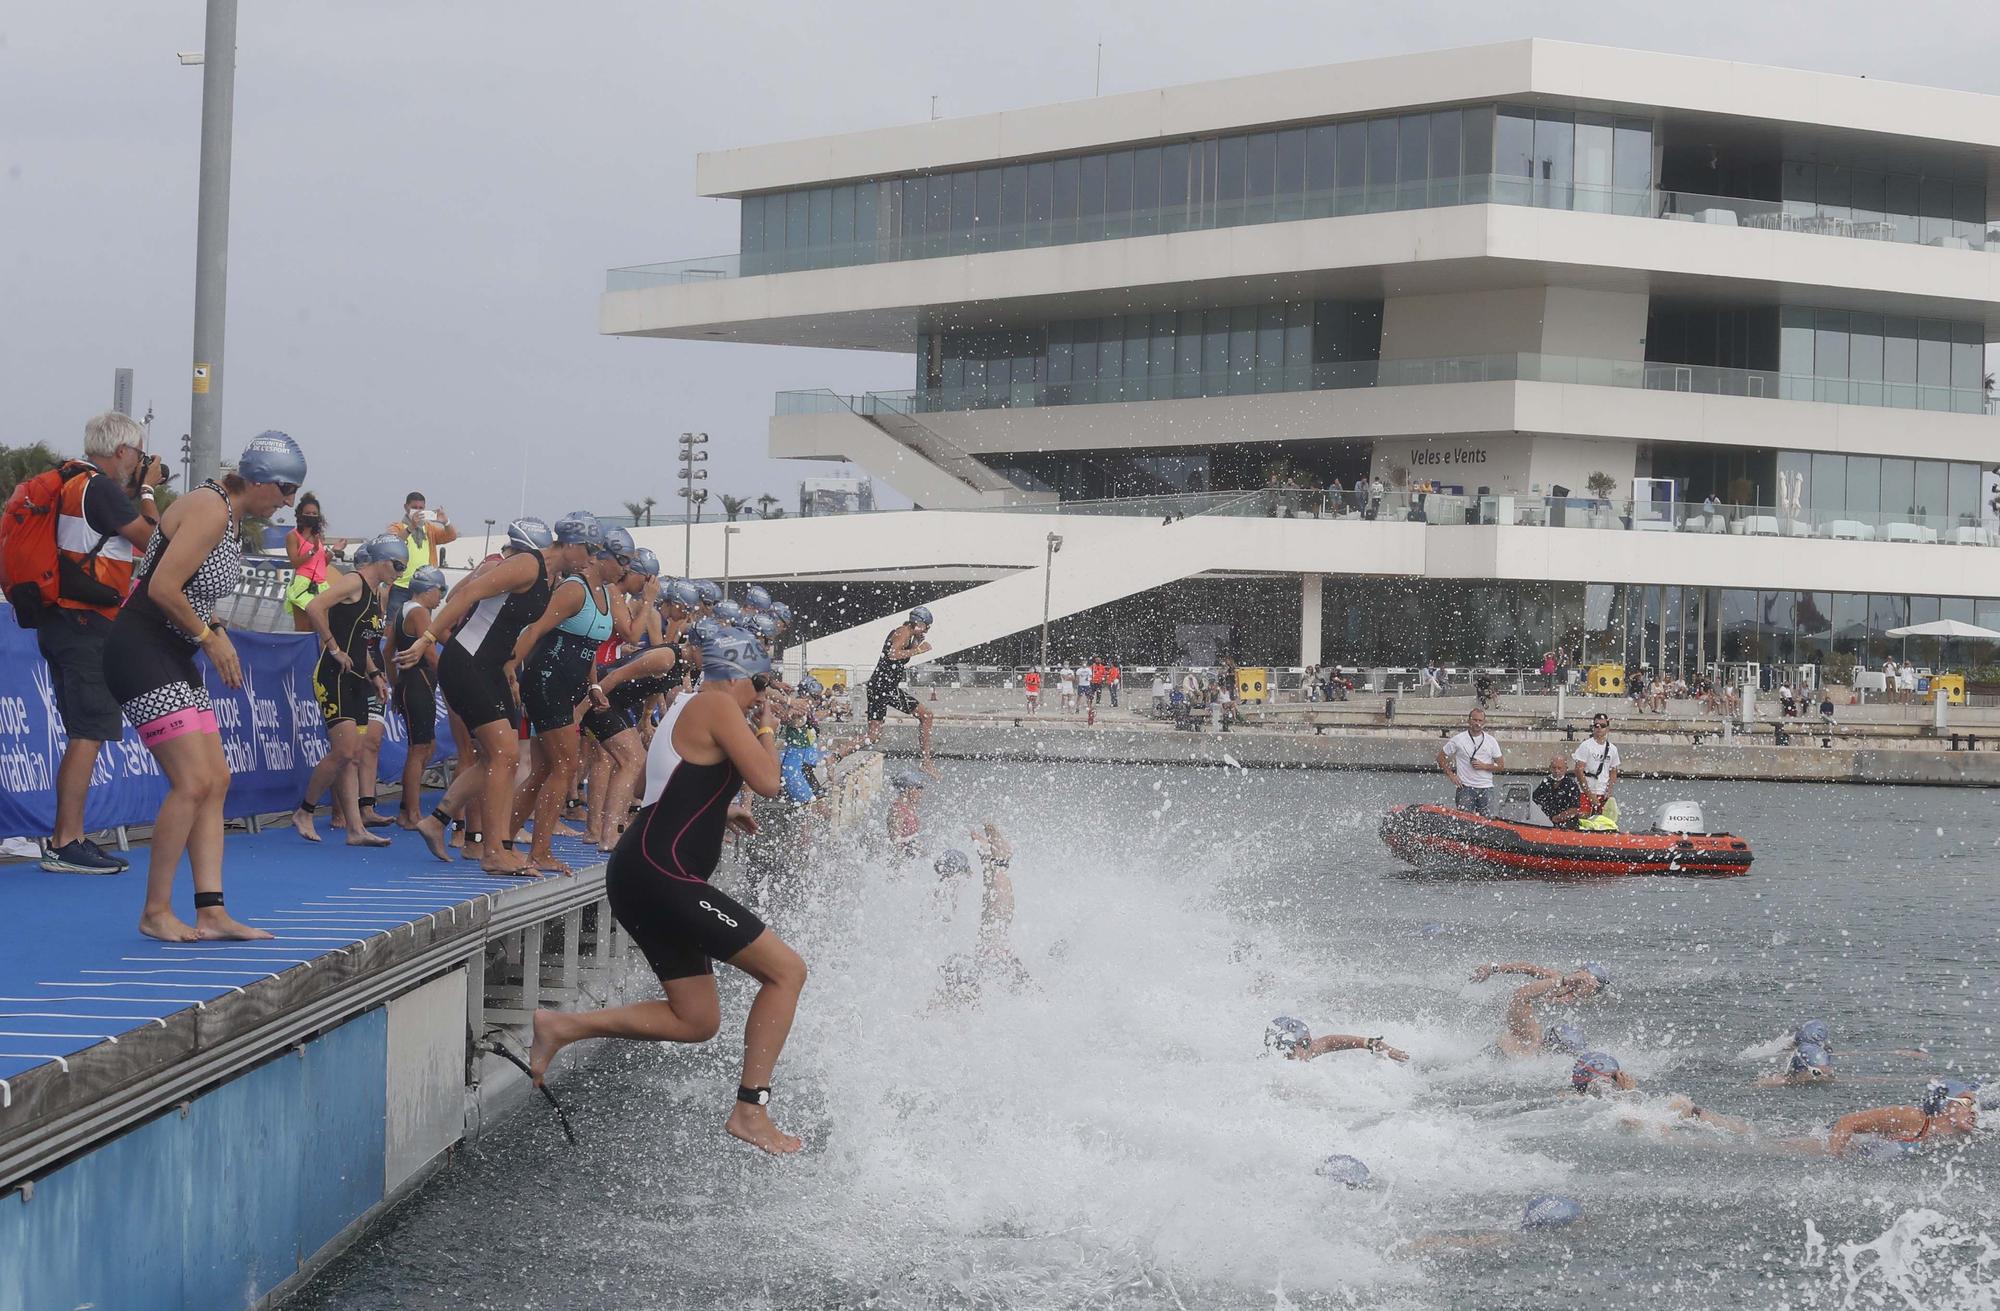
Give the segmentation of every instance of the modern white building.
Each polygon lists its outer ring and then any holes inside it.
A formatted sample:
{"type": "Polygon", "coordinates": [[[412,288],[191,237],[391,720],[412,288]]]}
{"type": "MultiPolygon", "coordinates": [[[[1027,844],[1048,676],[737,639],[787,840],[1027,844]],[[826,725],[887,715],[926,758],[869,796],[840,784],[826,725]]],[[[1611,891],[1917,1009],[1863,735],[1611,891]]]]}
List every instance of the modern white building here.
{"type": "MultiPolygon", "coordinates": [[[[741,249],[731,256],[611,270],[600,312],[606,334],[886,350],[910,357],[909,390],[857,396],[775,389],[771,455],[860,463],[924,509],[696,529],[692,567],[767,580],[817,616],[814,663],[872,661],[887,612],[921,599],[938,611],[937,651],[1032,663],[1047,602],[1062,648],[1150,664],[1224,649],[1251,663],[1531,662],[1560,641],[1681,671],[1722,660],[1843,665],[1905,653],[1886,629],[1945,616],[2000,627],[2000,439],[1987,350],[2000,335],[2000,97],[1718,61],[1536,40],[1322,67],[707,154],[696,171],[702,194],[741,200],[741,249]]],[[[679,528],[657,531],[663,559],[682,559],[679,528]]]]}

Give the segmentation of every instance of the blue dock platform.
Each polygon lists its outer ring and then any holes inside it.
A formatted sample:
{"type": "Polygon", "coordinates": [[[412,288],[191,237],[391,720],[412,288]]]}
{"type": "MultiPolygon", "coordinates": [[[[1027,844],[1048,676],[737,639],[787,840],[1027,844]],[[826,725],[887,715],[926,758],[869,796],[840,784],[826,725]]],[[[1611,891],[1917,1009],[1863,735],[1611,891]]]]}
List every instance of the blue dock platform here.
{"type": "MultiPolygon", "coordinates": [[[[322,844],[305,843],[286,824],[226,837],[225,889],[232,914],[275,935],[273,941],[166,944],[137,933],[147,849],[132,849],[133,870],[110,878],[46,873],[30,862],[0,866],[0,1270],[0,1311],[91,1305],[122,1308],[270,1306],[436,1164],[526,1081],[482,1052],[500,1028],[521,1024],[536,1004],[600,1004],[619,995],[624,946],[603,899],[601,854],[575,839],[557,839],[555,852],[579,873],[532,880],[486,876],[472,862],[439,863],[414,834],[388,828],[389,848],[350,848],[322,823],[322,844]]],[[[183,864],[175,904],[191,922],[191,878],[183,864]]]]}

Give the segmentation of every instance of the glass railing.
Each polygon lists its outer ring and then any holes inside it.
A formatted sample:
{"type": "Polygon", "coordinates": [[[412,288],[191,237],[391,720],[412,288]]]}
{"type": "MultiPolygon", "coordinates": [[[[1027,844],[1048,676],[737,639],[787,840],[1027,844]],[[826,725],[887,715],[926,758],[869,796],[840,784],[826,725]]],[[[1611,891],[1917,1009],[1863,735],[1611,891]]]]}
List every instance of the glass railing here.
{"type": "Polygon", "coordinates": [[[775,413],[779,416],[828,412],[850,408],[867,414],[870,404],[917,414],[1296,392],[1501,381],[1549,382],[1754,398],[1786,399],[1971,414],[1988,413],[1992,404],[1984,389],[1873,380],[1835,379],[1781,372],[1529,353],[1373,361],[1053,383],[1031,383],[889,392],[844,397],[826,391],[777,393],[775,413]]]}
{"type": "Polygon", "coordinates": [[[739,253],[609,270],[605,290],[613,292],[760,275],[994,252],[1329,217],[1492,203],[1965,250],[2000,250],[2000,221],[1978,222],[1786,201],[1764,200],[1655,189],[1626,189],[1496,174],[1479,174],[1402,184],[1320,191],[1202,204],[1184,204],[1096,217],[1000,222],[968,230],[875,240],[817,244],[801,249],[739,253]]]}

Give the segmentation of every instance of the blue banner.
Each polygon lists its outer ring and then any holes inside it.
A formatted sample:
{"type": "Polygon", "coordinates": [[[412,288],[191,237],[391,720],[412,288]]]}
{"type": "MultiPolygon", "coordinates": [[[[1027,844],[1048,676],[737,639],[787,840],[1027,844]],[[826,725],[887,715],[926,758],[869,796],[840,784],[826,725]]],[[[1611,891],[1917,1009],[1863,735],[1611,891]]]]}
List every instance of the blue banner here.
{"type": "MultiPolygon", "coordinates": [[[[318,649],[312,634],[233,630],[230,635],[243,667],[243,686],[235,690],[225,687],[204,656],[196,657],[216,712],[224,752],[233,776],[224,811],[229,818],[288,811],[299,802],[311,770],[328,753],[327,739],[311,682],[318,649]]],[[[68,740],[55,706],[51,679],[32,632],[19,629],[11,608],[0,604],[0,836],[46,837],[54,827],[56,771],[68,740]]],[[[90,830],[151,823],[169,787],[163,773],[128,723],[121,741],[106,743],[96,762],[85,810],[85,827],[90,830]]],[[[404,725],[390,713],[379,768],[384,780],[399,776],[404,757],[404,725]]],[[[453,754],[449,726],[440,700],[437,761],[453,754]]]]}

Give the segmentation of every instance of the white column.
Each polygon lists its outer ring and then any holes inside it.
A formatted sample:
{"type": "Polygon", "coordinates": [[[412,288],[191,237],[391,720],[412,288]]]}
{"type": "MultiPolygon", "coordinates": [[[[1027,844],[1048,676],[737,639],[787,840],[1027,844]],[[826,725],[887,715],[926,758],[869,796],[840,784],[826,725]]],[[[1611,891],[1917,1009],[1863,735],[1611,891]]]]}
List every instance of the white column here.
{"type": "Polygon", "coordinates": [[[1316,573],[1302,574],[1302,595],[1300,653],[1299,663],[1302,668],[1322,664],[1322,594],[1324,575],[1316,573]]]}

